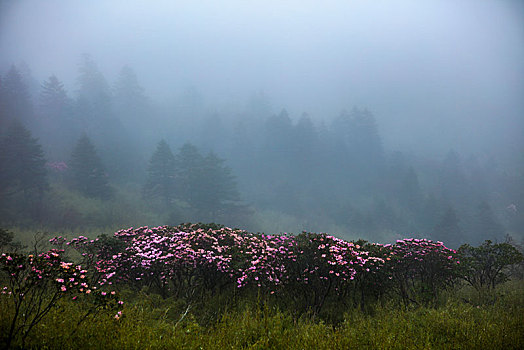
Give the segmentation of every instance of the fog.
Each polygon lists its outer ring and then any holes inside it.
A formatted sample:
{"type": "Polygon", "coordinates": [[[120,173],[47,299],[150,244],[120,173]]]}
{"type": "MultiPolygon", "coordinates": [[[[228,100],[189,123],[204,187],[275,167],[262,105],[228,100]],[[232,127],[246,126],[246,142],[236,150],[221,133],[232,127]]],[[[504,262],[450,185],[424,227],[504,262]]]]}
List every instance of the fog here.
{"type": "Polygon", "coordinates": [[[327,118],[355,105],[370,108],[379,122],[387,143],[398,147],[418,149],[422,146],[439,151],[457,148],[488,150],[515,146],[498,142],[488,146],[484,140],[511,136],[512,140],[523,134],[524,18],[522,4],[517,1],[395,1],[329,1],[322,5],[315,1],[223,1],[219,2],[201,1],[92,1],[6,1],[2,10],[0,49],[0,64],[5,70],[13,63],[25,61],[39,82],[54,73],[73,91],[80,53],[90,53],[110,81],[124,64],[133,67],[151,99],[166,102],[187,85],[197,87],[213,108],[240,103],[253,92],[265,91],[277,110],[284,107],[297,114],[305,112],[316,118],[327,118]]]}
{"type": "MultiPolygon", "coordinates": [[[[511,176],[511,185],[502,186],[505,178],[487,175],[486,195],[479,196],[488,203],[507,233],[522,235],[522,218],[507,219],[507,206],[513,204],[524,211],[524,197],[521,190],[524,158],[524,6],[521,1],[220,1],[5,1],[0,2],[0,77],[5,78],[13,64],[21,71],[32,97],[35,114],[39,114],[41,84],[53,74],[63,83],[68,96],[77,103],[82,93],[82,83],[79,77],[83,54],[88,54],[113,92],[123,66],[131,67],[148,103],[136,123],[115,111],[117,129],[120,122],[134,139],[135,152],[145,164],[163,137],[175,152],[187,141],[196,145],[203,155],[212,150],[230,167],[239,185],[240,196],[251,210],[265,209],[268,215],[292,215],[292,228],[317,229],[328,222],[323,230],[336,229],[347,235],[354,231],[350,223],[318,220],[317,225],[310,225],[288,205],[283,209],[267,204],[281,198],[263,197],[263,191],[283,191],[265,188],[245,167],[253,167],[242,162],[242,150],[231,150],[242,129],[246,138],[256,139],[259,123],[285,110],[296,128],[305,112],[319,133],[330,128],[344,110],[354,117],[370,112],[376,125],[386,168],[400,152],[407,168],[414,167],[425,200],[431,195],[444,196],[434,173],[455,153],[463,163],[479,162],[482,168],[496,167],[500,174],[511,176]],[[225,130],[222,141],[214,132],[225,130]]],[[[64,160],[63,145],[53,144],[54,136],[29,121],[28,129],[40,140],[49,161],[64,160]]],[[[375,192],[349,191],[352,210],[366,210],[384,189],[374,186],[375,192]]],[[[103,145],[100,129],[78,126],[71,134],[71,149],[82,132],[100,134],[90,135],[106,163],[112,158],[102,154],[111,145],[103,145]]],[[[460,212],[460,208],[477,207],[480,200],[449,199],[445,202],[460,212]]],[[[263,230],[286,230],[287,226],[262,224],[266,221],[279,222],[276,218],[260,217],[253,227],[263,230]]],[[[140,187],[146,176],[146,164],[139,167],[128,182],[140,187]]],[[[341,176],[334,174],[307,185],[313,187],[341,176]]],[[[253,141],[255,149],[260,150],[268,139],[253,141]]],[[[245,153],[245,157],[261,162],[264,158],[245,153]]],[[[421,232],[422,227],[405,224],[407,228],[421,232]]],[[[462,171],[475,174],[472,166],[462,171]]],[[[463,186],[472,186],[468,177],[463,186]]],[[[279,166],[274,171],[288,171],[279,166]]],[[[369,173],[382,172],[378,167],[369,173]]]]}

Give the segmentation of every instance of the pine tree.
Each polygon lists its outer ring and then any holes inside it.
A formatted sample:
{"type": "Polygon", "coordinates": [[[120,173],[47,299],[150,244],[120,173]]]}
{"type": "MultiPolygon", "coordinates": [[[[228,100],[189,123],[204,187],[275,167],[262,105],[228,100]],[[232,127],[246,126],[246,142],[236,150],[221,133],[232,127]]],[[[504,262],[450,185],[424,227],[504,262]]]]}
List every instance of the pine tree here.
{"type": "Polygon", "coordinates": [[[97,154],[96,150],[90,139],[84,134],[78,141],[72,152],[69,164],[70,172],[70,179],[72,187],[88,197],[93,197],[107,199],[112,196],[113,191],[108,182],[108,177],[106,173],[105,168],[101,160],[97,154]]]}
{"type": "Polygon", "coordinates": [[[175,183],[175,158],[168,144],[163,140],[161,140],[158,145],[149,162],[148,173],[148,177],[145,185],[143,191],[144,196],[151,197],[161,197],[167,205],[175,198],[175,193],[174,189],[175,183]]]}
{"type": "Polygon", "coordinates": [[[40,105],[42,109],[45,116],[49,118],[57,118],[61,116],[66,112],[67,108],[70,104],[70,100],[65,89],[63,84],[55,75],[51,75],[48,79],[43,82],[41,86],[40,99],[40,105]]]}
{"type": "Polygon", "coordinates": [[[198,207],[198,197],[201,197],[198,193],[201,182],[204,159],[197,147],[189,143],[185,143],[180,149],[176,157],[176,163],[177,167],[176,172],[176,189],[177,197],[191,205],[193,207],[198,207]]]}
{"type": "Polygon", "coordinates": [[[219,158],[215,153],[211,152],[204,158],[201,181],[199,188],[200,199],[198,197],[200,209],[212,216],[227,210],[239,201],[240,196],[237,190],[235,178],[232,174],[231,169],[224,164],[226,160],[219,158]]]}
{"type": "Polygon", "coordinates": [[[3,79],[1,88],[2,104],[0,111],[0,130],[7,128],[10,123],[15,120],[24,123],[31,122],[33,115],[33,109],[30,94],[28,88],[24,82],[22,76],[16,66],[12,65],[10,69],[3,79]]]}
{"type": "Polygon", "coordinates": [[[40,138],[45,145],[48,156],[53,159],[65,160],[68,156],[67,152],[70,145],[74,144],[80,134],[80,124],[77,119],[73,117],[73,106],[72,101],[68,96],[63,84],[56,76],[52,75],[41,84],[39,116],[38,120],[39,124],[38,130],[40,138]]]}
{"type": "Polygon", "coordinates": [[[45,166],[46,162],[42,148],[37,139],[33,138],[29,130],[25,128],[20,122],[14,122],[7,131],[5,135],[0,141],[0,201],[5,210],[7,206],[20,208],[24,210],[29,210],[30,215],[37,215],[44,191],[48,190],[47,172],[45,166]]]}
{"type": "Polygon", "coordinates": [[[232,174],[231,169],[224,164],[225,161],[212,152],[205,157],[201,155],[197,148],[188,143],[182,147],[177,155],[177,180],[176,185],[178,197],[189,204],[192,209],[202,218],[208,220],[215,220],[223,215],[227,212],[235,209],[239,201],[239,194],[236,185],[235,179],[232,174]]]}

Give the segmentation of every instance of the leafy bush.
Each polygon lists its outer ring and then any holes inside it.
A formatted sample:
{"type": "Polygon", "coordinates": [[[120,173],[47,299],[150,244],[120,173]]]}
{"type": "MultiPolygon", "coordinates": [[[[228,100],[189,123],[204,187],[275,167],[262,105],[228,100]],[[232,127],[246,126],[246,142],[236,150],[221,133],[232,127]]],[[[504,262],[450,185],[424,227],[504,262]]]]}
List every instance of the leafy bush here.
{"type": "Polygon", "coordinates": [[[441,242],[407,239],[398,241],[393,245],[370,244],[364,241],[350,242],[325,234],[303,233],[297,236],[255,234],[214,224],[185,224],[174,227],[165,226],[132,228],[118,231],[112,238],[106,237],[90,240],[82,236],[74,239],[66,244],[80,251],[84,259],[83,263],[97,273],[101,283],[113,284],[131,287],[138,291],[144,288],[154,291],[165,297],[185,298],[188,304],[202,300],[211,293],[229,293],[234,297],[241,294],[264,296],[265,300],[292,310],[298,315],[306,313],[319,316],[327,303],[330,310],[336,309],[338,305],[365,307],[368,303],[373,303],[395,289],[406,303],[434,302],[440,292],[454,281],[457,264],[455,251],[445,247],[441,242]]]}
{"type": "Polygon", "coordinates": [[[425,239],[405,239],[399,240],[393,245],[386,245],[390,250],[390,264],[392,273],[393,285],[406,305],[411,302],[417,303],[421,303],[436,302],[440,290],[452,285],[457,276],[457,270],[460,262],[457,258],[456,251],[446,247],[442,242],[435,242],[425,239]]]}
{"type": "Polygon", "coordinates": [[[509,277],[506,271],[509,266],[516,264],[524,260],[524,256],[519,250],[509,243],[494,243],[487,239],[483,244],[478,247],[473,247],[468,244],[462,245],[458,251],[462,264],[461,277],[478,291],[485,288],[494,289],[496,285],[506,281],[509,277]]]}
{"type": "Polygon", "coordinates": [[[458,261],[459,254],[440,243],[422,239],[404,239],[388,245],[358,241],[348,242],[326,234],[273,235],[257,234],[213,224],[183,224],[178,226],[141,227],[117,231],[113,236],[100,236],[94,240],[83,236],[69,240],[59,236],[50,241],[59,248],[40,255],[2,254],[2,279],[7,285],[1,297],[0,328],[6,336],[3,345],[56,348],[91,348],[103,343],[105,348],[308,348],[409,348],[476,347],[518,348],[523,345],[522,281],[512,290],[496,289],[500,298],[489,304],[474,304],[455,292],[472,287],[453,283],[467,269],[458,261]],[[105,288],[118,288],[129,302],[124,314],[110,310],[120,307],[116,297],[105,288]],[[65,248],[79,252],[81,265],[64,262],[65,248]],[[435,304],[436,299],[444,290],[450,298],[446,304],[435,304]],[[399,307],[399,300],[416,307],[399,307]],[[446,292],[455,286],[454,293],[446,292]]]}
{"type": "Polygon", "coordinates": [[[92,308],[87,312],[91,313],[96,310],[110,306],[118,307],[115,297],[116,293],[102,291],[89,284],[86,271],[81,266],[66,262],[62,258],[62,251],[52,250],[38,255],[27,255],[16,253],[3,253],[0,257],[0,282],[8,284],[3,286],[0,297],[2,305],[11,311],[11,318],[8,326],[1,341],[3,347],[9,348],[12,342],[19,341],[23,347],[27,337],[33,329],[52,309],[56,307],[59,300],[69,296],[74,300],[86,295],[92,300],[92,308]]]}

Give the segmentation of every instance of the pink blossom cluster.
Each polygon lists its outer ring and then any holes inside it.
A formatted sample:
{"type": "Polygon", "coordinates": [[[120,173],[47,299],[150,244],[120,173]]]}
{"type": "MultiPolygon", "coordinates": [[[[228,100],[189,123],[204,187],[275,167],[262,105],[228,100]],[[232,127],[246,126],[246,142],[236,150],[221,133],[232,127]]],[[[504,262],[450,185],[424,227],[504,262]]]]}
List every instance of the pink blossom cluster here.
{"type": "MultiPolygon", "coordinates": [[[[329,291],[333,290],[338,294],[357,285],[361,288],[386,288],[388,280],[399,278],[414,278],[424,273],[433,278],[439,273],[445,280],[452,277],[452,271],[458,262],[455,252],[441,243],[423,239],[404,239],[388,245],[349,242],[327,234],[303,233],[297,236],[285,234],[275,235],[256,234],[220,226],[209,226],[198,224],[186,224],[175,227],[166,226],[133,228],[117,231],[112,238],[121,245],[121,249],[110,248],[97,239],[90,240],[82,236],[65,243],[81,252],[83,257],[92,262],[100,276],[100,285],[122,283],[140,286],[154,286],[164,293],[178,293],[181,289],[196,286],[209,289],[231,284],[239,288],[256,287],[273,293],[308,285],[315,289],[329,291]]],[[[63,242],[59,237],[54,242],[63,242]]]]}
{"type": "Polygon", "coordinates": [[[402,268],[407,274],[420,273],[421,267],[428,267],[432,265],[439,269],[439,274],[444,270],[450,271],[454,270],[455,266],[460,263],[456,251],[447,247],[440,241],[435,242],[427,239],[418,239],[410,238],[396,241],[395,245],[388,244],[383,247],[390,249],[390,257],[392,260],[394,269],[402,268]]]}
{"type": "Polygon", "coordinates": [[[441,242],[435,242],[425,239],[411,239],[397,240],[395,244],[391,245],[385,245],[384,247],[389,250],[389,263],[387,266],[395,287],[405,302],[416,300],[417,298],[424,302],[435,300],[440,290],[451,285],[458,275],[458,269],[460,262],[456,251],[447,247],[441,242]]]}
{"type": "Polygon", "coordinates": [[[35,289],[43,289],[51,293],[56,293],[59,295],[72,295],[75,301],[79,294],[94,294],[114,299],[116,294],[116,291],[105,292],[101,290],[95,285],[89,284],[88,272],[80,265],[64,261],[62,257],[63,250],[53,249],[36,256],[32,254],[27,255],[15,253],[3,253],[0,257],[0,270],[4,271],[8,276],[7,280],[8,286],[4,286],[2,290],[2,294],[14,295],[18,297],[23,297],[31,293],[34,293],[35,289]]]}
{"type": "MultiPolygon", "coordinates": [[[[160,288],[176,288],[184,283],[197,283],[210,285],[226,281],[233,283],[239,288],[250,286],[262,287],[273,292],[290,284],[320,282],[324,281],[339,285],[352,281],[357,272],[378,268],[379,262],[384,262],[380,258],[369,256],[369,252],[359,250],[355,244],[326,234],[304,234],[299,236],[254,234],[241,230],[224,227],[216,228],[208,228],[189,224],[176,227],[167,226],[131,228],[116,232],[114,236],[126,244],[125,249],[96,262],[98,270],[104,273],[101,283],[127,282],[154,285],[160,288]]],[[[88,242],[84,236],[73,240],[68,244],[77,246],[88,242]]]]}

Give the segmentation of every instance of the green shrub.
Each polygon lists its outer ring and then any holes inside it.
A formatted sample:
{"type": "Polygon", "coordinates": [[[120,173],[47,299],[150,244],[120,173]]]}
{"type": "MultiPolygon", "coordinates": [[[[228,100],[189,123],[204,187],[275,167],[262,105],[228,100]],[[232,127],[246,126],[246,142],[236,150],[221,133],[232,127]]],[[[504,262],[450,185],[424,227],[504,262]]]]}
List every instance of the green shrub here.
{"type": "Polygon", "coordinates": [[[461,261],[462,273],[461,277],[478,291],[485,288],[494,289],[496,285],[504,282],[508,279],[507,268],[524,260],[523,254],[516,248],[508,243],[499,243],[493,244],[491,240],[486,240],[483,244],[478,247],[473,247],[468,244],[462,245],[458,251],[461,261]]]}

